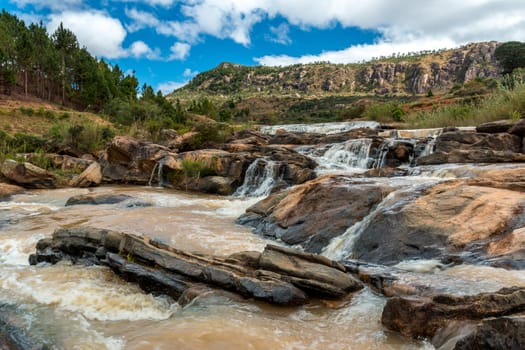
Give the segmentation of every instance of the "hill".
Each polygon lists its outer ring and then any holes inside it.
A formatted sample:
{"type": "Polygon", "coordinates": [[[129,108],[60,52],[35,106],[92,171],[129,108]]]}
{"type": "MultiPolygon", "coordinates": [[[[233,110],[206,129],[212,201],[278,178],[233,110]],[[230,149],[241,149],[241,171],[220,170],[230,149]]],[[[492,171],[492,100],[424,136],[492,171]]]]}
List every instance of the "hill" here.
{"type": "Polygon", "coordinates": [[[352,64],[332,64],[324,62],[281,67],[247,66],[231,63],[222,63],[215,68],[197,75],[187,85],[171,94],[169,98],[186,102],[201,99],[205,96],[217,104],[230,109],[233,116],[240,120],[249,115],[249,120],[261,123],[286,122],[301,122],[345,119],[359,117],[364,105],[376,102],[389,102],[402,103],[413,102],[426,95],[445,95],[467,83],[477,80],[484,80],[486,85],[490,85],[490,79],[497,78],[502,70],[494,57],[498,42],[471,43],[457,49],[412,53],[405,55],[398,54],[387,57],[378,58],[366,63],[352,64]]]}

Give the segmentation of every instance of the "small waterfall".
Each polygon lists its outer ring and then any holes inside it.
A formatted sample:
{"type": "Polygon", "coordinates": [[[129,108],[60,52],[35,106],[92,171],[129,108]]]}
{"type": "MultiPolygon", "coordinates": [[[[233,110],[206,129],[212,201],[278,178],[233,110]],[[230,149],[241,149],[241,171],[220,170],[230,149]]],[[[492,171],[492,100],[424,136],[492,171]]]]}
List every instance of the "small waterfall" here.
{"type": "Polygon", "coordinates": [[[148,186],[152,187],[155,174],[157,175],[157,186],[161,188],[164,184],[163,175],[162,176],[163,168],[163,167],[165,163],[161,158],[161,160],[157,162],[152,170],[148,183],[148,186]]]}
{"type": "Polygon", "coordinates": [[[333,260],[339,261],[347,258],[352,252],[355,243],[357,239],[361,234],[369,225],[375,217],[377,213],[381,211],[388,201],[388,200],[395,192],[388,195],[379,205],[360,221],[349,227],[343,234],[332,239],[332,240],[323,250],[321,254],[333,260]]]}
{"type": "Polygon", "coordinates": [[[323,158],[330,164],[341,164],[351,168],[368,169],[369,156],[372,143],[372,139],[355,139],[334,145],[326,151],[323,158]]]}
{"type": "Polygon", "coordinates": [[[259,158],[251,163],[246,172],[243,184],[238,188],[234,195],[238,197],[257,197],[269,195],[274,187],[284,179],[284,170],[285,168],[282,163],[261,158],[259,158]]]}

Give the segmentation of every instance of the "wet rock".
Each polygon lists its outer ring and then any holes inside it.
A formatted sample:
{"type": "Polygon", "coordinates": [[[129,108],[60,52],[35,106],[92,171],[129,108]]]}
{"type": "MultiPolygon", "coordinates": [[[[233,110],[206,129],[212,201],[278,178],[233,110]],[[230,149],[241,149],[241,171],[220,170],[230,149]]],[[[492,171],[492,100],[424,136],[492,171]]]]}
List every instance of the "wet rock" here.
{"type": "Polygon", "coordinates": [[[102,194],[92,193],[94,194],[89,194],[73,196],[68,199],[65,205],[67,206],[80,205],[92,205],[113,204],[120,203],[132,199],[132,197],[128,195],[122,194],[102,194]]]}
{"type": "Polygon", "coordinates": [[[102,169],[99,163],[94,162],[89,166],[80,174],[72,179],[69,186],[76,187],[92,187],[100,185],[102,180],[102,169]]]}
{"type": "Polygon", "coordinates": [[[343,297],[349,293],[354,292],[363,288],[362,283],[345,273],[343,267],[325,258],[311,254],[301,254],[294,250],[268,245],[263,252],[260,258],[259,265],[260,269],[281,273],[285,279],[300,288],[307,291],[311,294],[316,296],[332,298],[337,297],[343,297]]]}
{"type": "Polygon", "coordinates": [[[45,189],[48,188],[56,188],[56,178],[52,173],[27,162],[23,163],[19,163],[13,160],[7,159],[0,166],[0,172],[10,181],[25,188],[45,189]]]}
{"type": "Polygon", "coordinates": [[[408,171],[407,169],[391,167],[381,167],[383,168],[370,169],[363,173],[358,175],[358,177],[393,177],[406,176],[408,175],[408,171]]]}
{"type": "Polygon", "coordinates": [[[0,200],[4,200],[8,198],[13,195],[21,193],[26,190],[25,189],[19,186],[4,183],[0,183],[0,200]]]}
{"type": "Polygon", "coordinates": [[[324,257],[289,249],[272,246],[267,246],[263,253],[253,252],[238,253],[226,258],[190,253],[173,248],[159,241],[118,232],[86,227],[60,229],[55,231],[52,238],[38,241],[36,253],[30,256],[30,264],[42,262],[56,263],[60,260],[68,260],[75,263],[108,265],[125,279],[136,283],[148,292],[166,294],[176,299],[181,297],[190,288],[202,286],[209,288],[218,288],[233,292],[247,298],[254,298],[281,305],[297,305],[306,303],[309,297],[340,298],[363,287],[361,283],[345,273],[345,267],[324,257]]]}
{"type": "Polygon", "coordinates": [[[421,337],[433,337],[439,329],[444,327],[453,320],[482,320],[483,318],[505,316],[525,311],[525,289],[516,287],[509,289],[505,288],[493,293],[483,293],[475,295],[460,296],[447,294],[442,294],[431,297],[393,297],[388,299],[382,314],[382,323],[386,328],[414,338],[421,337]]]}
{"type": "Polygon", "coordinates": [[[496,241],[505,237],[505,233],[524,220],[522,206],[525,200],[525,193],[487,187],[469,186],[460,180],[439,184],[429,189],[423,189],[421,193],[415,190],[398,192],[376,212],[370,223],[355,240],[350,257],[371,262],[391,265],[407,259],[422,258],[432,259],[442,256],[446,251],[467,250],[471,248],[477,250],[486,245],[489,238],[496,241]]]}
{"type": "Polygon", "coordinates": [[[308,251],[318,253],[327,245],[332,238],[342,234],[349,227],[367,215],[373,206],[377,205],[393,188],[385,185],[356,181],[349,177],[328,175],[313,180],[293,188],[284,195],[281,193],[273,194],[267,199],[247,209],[246,213],[238,221],[255,225],[255,233],[281,240],[290,245],[300,244],[308,251]]]}
{"type": "Polygon", "coordinates": [[[103,170],[103,181],[110,183],[131,183],[143,185],[148,184],[152,171],[157,165],[158,160],[171,153],[169,149],[166,147],[148,142],[138,140],[127,136],[117,136],[111,142],[100,160],[103,170]]]}
{"type": "Polygon", "coordinates": [[[19,320],[22,316],[18,314],[15,306],[7,304],[0,304],[0,350],[49,350],[54,347],[41,339],[37,339],[30,334],[24,323],[19,320]]]}
{"type": "Polygon", "coordinates": [[[198,182],[197,187],[200,192],[223,195],[229,195],[233,193],[233,188],[234,180],[230,178],[218,176],[208,176],[199,179],[198,182]]]}
{"type": "Polygon", "coordinates": [[[489,350],[525,349],[525,316],[516,316],[514,317],[503,317],[483,320],[471,334],[458,341],[453,350],[476,350],[480,349],[489,350]]]}

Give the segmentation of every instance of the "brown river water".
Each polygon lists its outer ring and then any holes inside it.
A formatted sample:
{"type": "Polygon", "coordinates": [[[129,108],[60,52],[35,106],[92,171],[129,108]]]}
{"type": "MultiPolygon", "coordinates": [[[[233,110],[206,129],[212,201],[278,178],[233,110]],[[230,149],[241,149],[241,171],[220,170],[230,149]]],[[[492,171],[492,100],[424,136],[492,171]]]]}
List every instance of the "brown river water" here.
{"type": "MultiPolygon", "coordinates": [[[[103,187],[92,190],[80,189],[39,190],[11,197],[10,201],[0,202],[0,312],[7,313],[15,326],[25,330],[34,339],[47,343],[54,349],[434,349],[430,343],[412,341],[383,329],[380,322],[381,312],[386,300],[367,288],[344,302],[330,303],[317,300],[304,307],[284,308],[242,299],[226,293],[201,296],[183,308],[168,298],[150,296],[134,285],[123,281],[106,268],[75,266],[60,264],[53,266],[28,266],[28,257],[35,249],[36,242],[60,227],[86,225],[158,237],[181,249],[223,255],[244,250],[262,250],[267,241],[251,233],[250,229],[235,225],[234,220],[257,200],[205,196],[147,187],[103,187]],[[152,204],[147,207],[122,204],[93,206],[87,205],[64,207],[68,197],[90,191],[101,193],[121,193],[133,196],[138,201],[152,204]]],[[[435,265],[430,262],[407,262],[401,267],[422,272],[421,276],[432,276],[429,283],[439,283],[452,277],[469,280],[470,291],[494,290],[507,285],[525,285],[525,276],[521,273],[485,267],[460,266],[434,272],[435,265]]]]}

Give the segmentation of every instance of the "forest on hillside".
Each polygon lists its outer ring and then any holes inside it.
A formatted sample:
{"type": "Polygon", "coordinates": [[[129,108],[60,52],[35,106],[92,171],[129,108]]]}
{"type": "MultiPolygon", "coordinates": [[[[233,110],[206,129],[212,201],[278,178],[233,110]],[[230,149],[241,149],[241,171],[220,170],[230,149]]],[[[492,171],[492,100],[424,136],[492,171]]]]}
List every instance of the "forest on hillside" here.
{"type": "Polygon", "coordinates": [[[16,94],[35,97],[79,110],[102,112],[111,117],[112,121],[126,126],[136,122],[152,121],[164,127],[169,127],[174,123],[184,122],[185,113],[168,102],[159,90],[156,94],[151,86],[144,84],[139,88],[139,80],[132,74],[123,72],[119,66],[111,64],[102,59],[92,56],[85,47],[80,46],[74,33],[61,24],[54,33],[49,34],[42,23],[27,25],[16,16],[3,10],[0,14],[0,93],[6,95],[16,94]]]}

